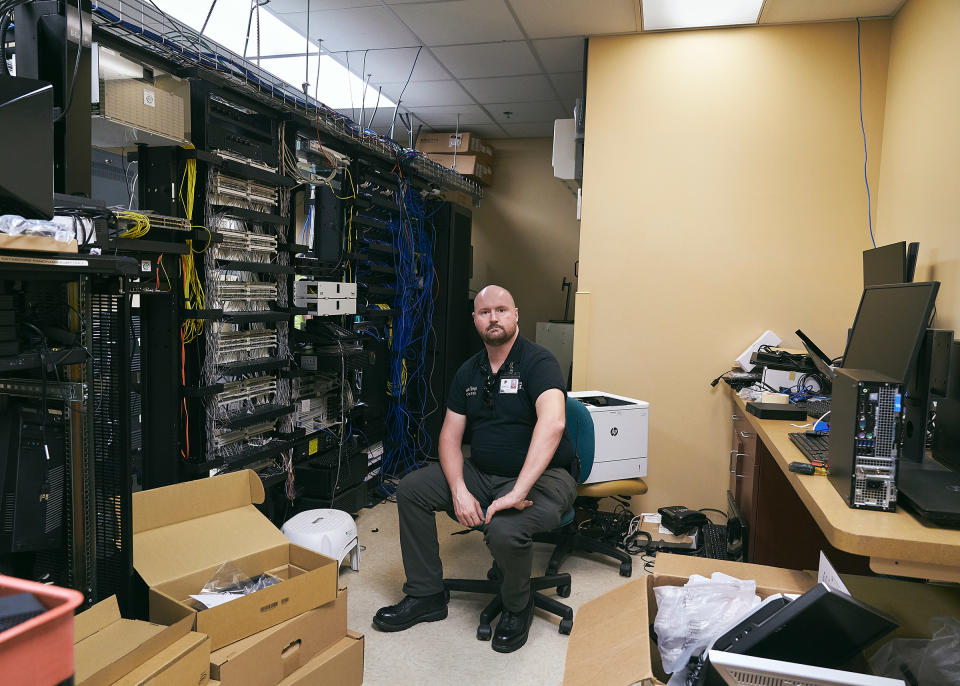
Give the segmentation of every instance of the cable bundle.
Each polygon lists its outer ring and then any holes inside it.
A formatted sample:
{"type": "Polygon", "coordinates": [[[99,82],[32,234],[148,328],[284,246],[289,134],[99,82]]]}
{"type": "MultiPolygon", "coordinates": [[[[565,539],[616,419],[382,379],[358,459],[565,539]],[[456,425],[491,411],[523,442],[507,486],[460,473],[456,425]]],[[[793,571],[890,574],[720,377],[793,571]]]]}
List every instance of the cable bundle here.
{"type": "Polygon", "coordinates": [[[387,436],[381,474],[381,480],[394,479],[415,468],[433,449],[424,425],[430,393],[430,376],[433,370],[427,368],[427,343],[432,330],[436,276],[433,264],[433,229],[423,198],[400,176],[400,218],[388,223],[395,251],[393,266],[396,271],[396,286],[398,293],[392,306],[397,310],[390,329],[390,362],[388,374],[387,436]]]}

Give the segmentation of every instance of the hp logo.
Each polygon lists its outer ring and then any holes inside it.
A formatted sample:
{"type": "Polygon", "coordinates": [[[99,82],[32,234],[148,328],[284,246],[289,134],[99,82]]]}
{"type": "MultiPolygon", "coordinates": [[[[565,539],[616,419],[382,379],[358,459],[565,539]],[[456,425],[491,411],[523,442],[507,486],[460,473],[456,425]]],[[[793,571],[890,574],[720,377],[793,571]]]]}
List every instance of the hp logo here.
{"type": "Polygon", "coordinates": [[[617,427],[613,427],[610,431],[610,435],[613,436],[617,436],[618,434],[618,429],[617,427]]]}

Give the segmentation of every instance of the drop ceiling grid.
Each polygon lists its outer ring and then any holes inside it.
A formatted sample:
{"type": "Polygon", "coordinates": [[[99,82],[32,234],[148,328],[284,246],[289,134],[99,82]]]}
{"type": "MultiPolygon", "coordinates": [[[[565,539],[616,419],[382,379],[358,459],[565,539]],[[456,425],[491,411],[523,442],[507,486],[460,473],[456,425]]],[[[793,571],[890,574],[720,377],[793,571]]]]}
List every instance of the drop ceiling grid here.
{"type": "MultiPolygon", "coordinates": [[[[322,47],[349,68],[363,78],[372,73],[371,88],[383,87],[383,93],[397,101],[419,45],[424,45],[400,108],[430,128],[452,128],[456,122],[456,109],[462,109],[461,126],[482,125],[489,137],[491,129],[500,137],[512,133],[499,122],[509,122],[504,112],[523,111],[523,131],[539,130],[542,136],[551,136],[555,116],[572,116],[574,74],[582,67],[582,35],[555,35],[558,26],[553,18],[547,30],[539,26],[535,3],[551,5],[553,0],[519,0],[528,16],[534,18],[533,37],[514,9],[515,0],[310,0],[311,39],[323,39],[322,47]],[[369,48],[366,70],[362,68],[364,50],[369,48]],[[541,106],[531,112],[534,102],[541,106]]],[[[303,32],[307,25],[307,0],[272,0],[271,8],[281,20],[303,32]]],[[[572,0],[558,0],[561,5],[579,4],[577,12],[566,12],[566,29],[573,32],[590,12],[590,4],[572,0]]],[[[632,5],[633,0],[600,0],[607,5],[625,2],[632,5]]],[[[380,112],[375,126],[385,119],[380,112]]],[[[635,30],[634,22],[623,30],[635,30]]]]}

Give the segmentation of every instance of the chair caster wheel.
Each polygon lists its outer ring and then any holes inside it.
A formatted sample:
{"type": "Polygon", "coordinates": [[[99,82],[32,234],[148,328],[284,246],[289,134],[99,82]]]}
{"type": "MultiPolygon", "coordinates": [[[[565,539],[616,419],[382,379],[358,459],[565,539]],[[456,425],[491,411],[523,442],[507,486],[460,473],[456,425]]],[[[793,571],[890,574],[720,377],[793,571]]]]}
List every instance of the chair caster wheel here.
{"type": "Polygon", "coordinates": [[[572,585],[568,584],[557,586],[557,595],[562,598],[566,598],[570,596],[571,592],[571,586],[572,585]]]}
{"type": "Polygon", "coordinates": [[[483,624],[478,626],[477,633],[477,639],[483,641],[491,640],[492,632],[490,624],[483,624]]]}
{"type": "Polygon", "coordinates": [[[631,577],[632,573],[632,563],[628,562],[622,562],[620,566],[619,575],[625,577],[631,577]]]}
{"type": "Polygon", "coordinates": [[[573,619],[561,619],[559,626],[559,633],[565,635],[569,635],[571,632],[573,624],[573,619]]]}

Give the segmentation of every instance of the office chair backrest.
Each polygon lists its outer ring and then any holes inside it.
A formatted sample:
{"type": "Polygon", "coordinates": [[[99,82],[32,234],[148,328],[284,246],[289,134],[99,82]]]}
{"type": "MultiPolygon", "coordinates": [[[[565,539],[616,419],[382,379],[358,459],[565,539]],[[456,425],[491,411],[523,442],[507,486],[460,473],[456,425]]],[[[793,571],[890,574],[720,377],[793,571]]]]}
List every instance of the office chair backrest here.
{"type": "Polygon", "coordinates": [[[578,483],[583,483],[589,476],[593,465],[595,450],[595,437],[593,420],[585,405],[577,399],[567,396],[565,406],[566,430],[570,439],[574,445],[580,468],[578,483]]]}

